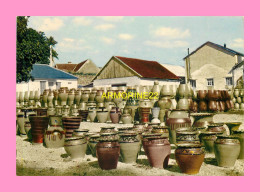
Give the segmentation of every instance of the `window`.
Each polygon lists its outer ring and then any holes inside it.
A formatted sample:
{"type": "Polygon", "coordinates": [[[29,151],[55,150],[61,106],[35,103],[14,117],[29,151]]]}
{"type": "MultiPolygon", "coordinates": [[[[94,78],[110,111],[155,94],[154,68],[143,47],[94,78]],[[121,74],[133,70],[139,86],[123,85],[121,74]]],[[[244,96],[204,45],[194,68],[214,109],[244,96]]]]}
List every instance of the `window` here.
{"type": "Polygon", "coordinates": [[[232,79],[233,81],[232,77],[226,77],[226,85],[230,86],[233,85],[233,82],[232,79]]]}
{"type": "Polygon", "coordinates": [[[212,78],[208,79],[207,80],[207,86],[214,86],[214,79],[212,78]]]}
{"type": "Polygon", "coordinates": [[[190,84],[192,88],[196,88],[196,80],[190,80],[190,84]]]}
{"type": "Polygon", "coordinates": [[[54,85],[54,82],[48,82],[48,86],[50,87],[54,85]]]}

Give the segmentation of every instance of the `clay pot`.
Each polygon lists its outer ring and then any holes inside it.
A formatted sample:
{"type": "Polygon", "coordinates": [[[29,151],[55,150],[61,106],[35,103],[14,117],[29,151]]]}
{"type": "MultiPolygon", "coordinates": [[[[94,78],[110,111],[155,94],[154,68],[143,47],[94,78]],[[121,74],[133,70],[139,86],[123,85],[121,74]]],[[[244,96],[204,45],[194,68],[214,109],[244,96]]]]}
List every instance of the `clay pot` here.
{"type": "Polygon", "coordinates": [[[235,103],[234,108],[235,109],[239,109],[240,107],[239,103],[235,103]]]}
{"type": "Polygon", "coordinates": [[[214,153],[214,142],[217,138],[217,134],[219,133],[214,132],[210,132],[206,131],[200,134],[202,135],[200,137],[203,144],[205,148],[208,153],[214,153]]]}
{"type": "Polygon", "coordinates": [[[150,166],[163,169],[164,167],[165,169],[168,165],[169,157],[170,157],[171,149],[170,144],[167,137],[147,137],[146,150],[147,156],[150,166]]]}
{"type": "Polygon", "coordinates": [[[214,143],[214,152],[217,160],[218,166],[223,167],[233,167],[240,153],[240,144],[239,140],[235,137],[227,136],[218,136],[216,141],[214,143]]]}
{"type": "Polygon", "coordinates": [[[44,141],[46,145],[47,148],[59,148],[64,146],[65,138],[65,133],[61,126],[57,125],[51,125],[46,131],[44,135],[44,141]]]}
{"type": "Polygon", "coordinates": [[[238,104],[242,103],[242,101],[241,97],[237,97],[237,103],[240,103],[238,104]]]}
{"type": "Polygon", "coordinates": [[[32,141],[31,127],[31,125],[29,121],[26,121],[24,125],[24,129],[26,133],[27,137],[29,141],[32,141]]]}
{"type": "Polygon", "coordinates": [[[25,128],[24,130],[25,120],[25,116],[23,112],[22,112],[18,114],[17,115],[17,120],[18,128],[20,135],[20,136],[25,137],[26,135],[25,128]]]}
{"type": "Polygon", "coordinates": [[[121,127],[117,128],[118,132],[116,132],[120,135],[121,134],[132,132],[131,133],[135,132],[133,131],[133,127],[121,127]]]}
{"type": "Polygon", "coordinates": [[[219,103],[220,107],[220,111],[222,112],[226,111],[225,101],[224,103],[224,101],[220,101],[219,103]]]}
{"type": "Polygon", "coordinates": [[[206,101],[202,100],[201,101],[200,99],[198,108],[200,112],[206,112],[208,110],[208,106],[206,101]]]}
{"type": "Polygon", "coordinates": [[[211,112],[216,112],[218,109],[217,105],[217,101],[213,100],[210,100],[208,103],[208,110],[211,112]]]}
{"type": "Polygon", "coordinates": [[[87,142],[85,137],[84,136],[82,137],[74,137],[66,138],[65,141],[64,148],[67,153],[71,158],[72,159],[81,159],[85,157],[85,155],[87,148],[87,142]]]}
{"type": "Polygon", "coordinates": [[[48,108],[37,108],[36,111],[36,115],[39,116],[47,116],[47,112],[48,108]]]}
{"type": "Polygon", "coordinates": [[[154,86],[152,88],[151,92],[153,92],[153,93],[158,95],[159,97],[160,93],[160,89],[161,91],[159,84],[159,82],[158,81],[154,81],[154,86]]]}
{"type": "Polygon", "coordinates": [[[30,116],[29,118],[31,125],[32,139],[32,143],[35,144],[41,144],[43,143],[44,135],[45,132],[48,127],[49,121],[49,117],[43,116],[30,116]]]}
{"type": "Polygon", "coordinates": [[[177,109],[185,110],[189,110],[189,102],[187,98],[183,98],[179,99],[177,106],[177,109]]]}
{"type": "Polygon", "coordinates": [[[226,135],[226,130],[223,123],[211,123],[213,124],[209,124],[208,127],[208,131],[213,132],[221,133],[226,135]]]}
{"type": "Polygon", "coordinates": [[[132,122],[132,116],[129,114],[123,114],[121,117],[121,122],[122,120],[123,124],[131,124],[132,122]]]}
{"type": "Polygon", "coordinates": [[[158,106],[159,104],[160,109],[170,109],[171,107],[171,103],[172,105],[170,97],[166,96],[163,97],[162,96],[158,102],[158,106]]]}
{"type": "Polygon", "coordinates": [[[96,157],[96,146],[100,137],[100,135],[91,135],[89,139],[89,140],[88,144],[91,151],[92,156],[95,157],[96,157]]]}
{"type": "Polygon", "coordinates": [[[200,143],[198,135],[199,134],[195,131],[178,131],[178,130],[177,128],[176,135],[176,142],[177,144],[188,143],[198,144],[200,143]]]}
{"type": "Polygon", "coordinates": [[[171,108],[169,109],[173,110],[171,109],[176,109],[177,107],[177,103],[176,99],[172,98],[174,99],[171,99],[171,108]]]}
{"type": "Polygon", "coordinates": [[[101,128],[100,133],[114,133],[115,131],[115,127],[111,126],[108,126],[104,127],[99,127],[101,128]]]}
{"type": "Polygon", "coordinates": [[[201,145],[197,144],[191,144],[185,143],[187,144],[181,144],[177,145],[177,149],[175,151],[175,158],[177,163],[181,170],[181,172],[188,174],[196,174],[198,173],[203,162],[204,161],[205,153],[201,145]]]}
{"type": "Polygon", "coordinates": [[[115,90],[113,98],[114,103],[117,105],[118,108],[119,106],[118,107],[119,103],[123,101],[123,95],[122,95],[124,91],[125,90],[120,90],[122,89],[118,90],[115,90]]]}
{"type": "Polygon", "coordinates": [[[228,123],[224,123],[228,126],[229,130],[229,133],[230,135],[234,133],[232,132],[238,130],[240,126],[242,123],[243,122],[226,122],[228,123]]]}
{"type": "Polygon", "coordinates": [[[162,137],[166,137],[169,138],[169,129],[168,131],[169,127],[167,126],[155,126],[154,128],[153,126],[152,133],[160,133],[162,137]]]}
{"type": "Polygon", "coordinates": [[[97,122],[96,111],[98,111],[94,108],[89,108],[88,115],[89,120],[90,118],[90,122],[97,122]]]}
{"type": "Polygon", "coordinates": [[[202,101],[206,100],[207,98],[208,91],[206,90],[199,90],[197,94],[199,100],[202,101]]]}
{"type": "Polygon", "coordinates": [[[159,107],[153,107],[152,110],[152,114],[153,118],[151,122],[152,123],[160,123],[159,117],[160,109],[159,107]]]}
{"type": "Polygon", "coordinates": [[[103,97],[103,95],[104,91],[102,90],[97,90],[96,96],[95,97],[95,101],[98,103],[103,103],[105,99],[105,97],[103,97]]]}
{"type": "Polygon", "coordinates": [[[120,147],[118,141],[116,140],[110,140],[112,141],[104,140],[99,140],[99,141],[96,147],[96,151],[99,165],[101,169],[106,170],[116,169],[117,167],[120,151],[120,147]]]}
{"type": "Polygon", "coordinates": [[[81,102],[87,103],[89,99],[90,91],[88,90],[84,90],[82,95],[81,96],[81,102]]]}
{"type": "Polygon", "coordinates": [[[87,121],[88,111],[89,110],[78,110],[79,116],[80,116],[82,117],[82,121],[86,122],[87,121]]]}
{"type": "Polygon", "coordinates": [[[218,100],[218,93],[217,95],[216,90],[208,90],[207,99],[207,100],[211,101],[215,101],[218,100]]]}
{"type": "Polygon", "coordinates": [[[73,131],[79,129],[81,121],[82,121],[82,117],[63,117],[62,120],[63,127],[65,130],[65,132],[66,138],[71,137],[72,137],[73,131]]]}
{"type": "Polygon", "coordinates": [[[162,135],[161,133],[146,133],[148,132],[142,134],[142,145],[145,153],[147,156],[147,151],[146,147],[147,141],[148,143],[147,137],[158,137],[162,135]]]}
{"type": "Polygon", "coordinates": [[[121,114],[121,112],[119,108],[117,107],[113,107],[110,111],[110,118],[113,124],[114,123],[116,124],[119,123],[120,118],[121,114]]]}
{"type": "Polygon", "coordinates": [[[141,122],[144,123],[148,123],[149,121],[149,117],[151,109],[152,108],[140,107],[139,110],[139,114],[141,115],[139,115],[141,118],[141,122]]]}
{"type": "Polygon", "coordinates": [[[89,96],[89,100],[87,101],[95,101],[95,97],[97,92],[96,90],[92,90],[92,91],[89,96]]]}
{"type": "Polygon", "coordinates": [[[173,89],[171,85],[163,85],[160,93],[161,96],[172,96],[173,94],[173,89]]]}
{"type": "Polygon", "coordinates": [[[181,128],[186,128],[191,127],[191,121],[189,117],[188,112],[183,110],[172,110],[168,118],[167,117],[166,125],[169,126],[169,135],[170,141],[172,144],[176,143],[176,129],[181,128]]]}
{"type": "Polygon", "coordinates": [[[152,102],[148,99],[143,99],[145,100],[141,100],[139,103],[139,108],[152,108],[153,107],[152,102]]]}
{"type": "Polygon", "coordinates": [[[77,90],[75,94],[75,98],[74,101],[77,106],[80,104],[81,98],[82,95],[81,90],[77,90]]]}
{"type": "Polygon", "coordinates": [[[140,143],[138,139],[136,138],[137,136],[137,134],[133,133],[123,133],[125,134],[120,134],[119,145],[120,143],[120,150],[121,158],[122,162],[127,163],[135,163],[137,159],[139,150],[140,150],[140,143]]]}
{"type": "Polygon", "coordinates": [[[76,129],[78,130],[74,130],[72,136],[75,137],[79,137],[86,136],[87,133],[89,133],[89,129],[76,129]]]}
{"type": "Polygon", "coordinates": [[[97,111],[97,119],[99,123],[103,123],[107,122],[109,113],[107,110],[108,109],[106,109],[102,107],[103,108],[99,108],[97,111]]]}
{"type": "Polygon", "coordinates": [[[239,109],[244,110],[244,103],[240,103],[239,108],[239,109]]]}
{"type": "Polygon", "coordinates": [[[189,88],[187,84],[180,84],[178,88],[178,90],[177,95],[179,99],[186,98],[186,99],[190,96],[190,92],[189,88]]]}
{"type": "Polygon", "coordinates": [[[212,113],[198,113],[190,115],[194,117],[194,121],[192,126],[195,127],[207,127],[208,125],[213,123],[213,118],[214,114],[212,113]]]}
{"type": "Polygon", "coordinates": [[[60,103],[61,106],[63,106],[67,104],[68,94],[65,89],[60,89],[59,92],[58,96],[60,103]]]}
{"type": "Polygon", "coordinates": [[[240,152],[238,158],[239,159],[244,159],[244,130],[237,130],[233,131],[233,136],[237,138],[238,138],[238,139],[240,143],[240,152]]]}

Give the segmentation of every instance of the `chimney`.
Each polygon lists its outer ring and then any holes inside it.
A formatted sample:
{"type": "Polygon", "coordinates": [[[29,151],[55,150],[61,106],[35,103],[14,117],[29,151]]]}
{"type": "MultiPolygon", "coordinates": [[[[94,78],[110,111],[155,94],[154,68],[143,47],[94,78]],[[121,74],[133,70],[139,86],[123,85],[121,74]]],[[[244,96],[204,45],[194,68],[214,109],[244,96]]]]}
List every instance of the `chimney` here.
{"type": "Polygon", "coordinates": [[[224,48],[226,48],[226,44],[224,44],[224,48]]]}

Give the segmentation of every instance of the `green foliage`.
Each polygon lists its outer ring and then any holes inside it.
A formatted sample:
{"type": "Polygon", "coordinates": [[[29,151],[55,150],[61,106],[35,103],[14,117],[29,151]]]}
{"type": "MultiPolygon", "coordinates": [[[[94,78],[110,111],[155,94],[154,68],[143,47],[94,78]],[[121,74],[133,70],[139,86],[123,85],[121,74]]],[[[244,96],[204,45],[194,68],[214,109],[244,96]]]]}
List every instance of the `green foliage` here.
{"type": "MultiPolygon", "coordinates": [[[[16,78],[16,82],[20,82],[24,81],[27,82],[31,79],[33,80],[32,75],[31,77],[30,73],[33,68],[33,64],[37,63],[48,64],[49,64],[50,49],[50,45],[55,46],[56,42],[53,37],[51,37],[47,38],[44,33],[45,32],[39,32],[31,28],[27,28],[29,17],[28,17],[21,16],[17,17],[17,31],[16,54],[16,61],[17,65],[16,78]]],[[[52,53],[53,57],[58,58],[58,55],[56,51],[52,49],[52,53]]]]}

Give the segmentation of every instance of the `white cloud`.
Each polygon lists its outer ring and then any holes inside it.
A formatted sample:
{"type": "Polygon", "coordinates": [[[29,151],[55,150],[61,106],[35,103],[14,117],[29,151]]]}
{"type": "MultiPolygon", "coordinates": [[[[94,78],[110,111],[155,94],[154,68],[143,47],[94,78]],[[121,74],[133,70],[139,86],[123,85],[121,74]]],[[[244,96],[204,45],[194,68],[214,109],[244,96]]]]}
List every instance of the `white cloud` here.
{"type": "Polygon", "coordinates": [[[170,49],[168,48],[182,47],[186,47],[190,44],[188,42],[184,41],[145,41],[144,44],[150,46],[161,48],[166,48],[170,49]]]}
{"type": "Polygon", "coordinates": [[[65,52],[73,52],[75,50],[81,50],[90,49],[92,48],[88,45],[87,44],[85,40],[83,39],[64,38],[57,44],[57,49],[65,52]]]}
{"type": "Polygon", "coordinates": [[[114,42],[115,41],[111,38],[105,37],[101,37],[101,41],[102,41],[107,44],[113,44],[114,42]]]}
{"type": "Polygon", "coordinates": [[[124,17],[122,16],[103,16],[99,17],[106,21],[113,22],[117,22],[122,21],[124,17]]]}
{"type": "Polygon", "coordinates": [[[123,53],[127,53],[126,54],[130,53],[129,50],[125,49],[120,51],[123,53]]]}
{"type": "Polygon", "coordinates": [[[115,27],[113,24],[103,24],[95,26],[96,31],[97,30],[100,30],[105,31],[111,29],[115,27]]]}
{"type": "Polygon", "coordinates": [[[134,38],[134,36],[133,35],[124,33],[125,34],[120,34],[118,35],[119,39],[126,40],[130,40],[134,38]]]}
{"type": "Polygon", "coordinates": [[[243,48],[244,46],[244,40],[240,38],[236,38],[238,39],[234,39],[231,44],[231,47],[238,48],[243,48]]]}
{"type": "Polygon", "coordinates": [[[87,26],[91,24],[92,22],[92,20],[82,17],[75,17],[73,20],[74,23],[78,25],[87,26]]]}
{"type": "Polygon", "coordinates": [[[189,29],[183,30],[179,28],[163,27],[161,27],[151,32],[157,37],[162,37],[172,39],[180,39],[190,37],[190,33],[189,29]]]}
{"type": "Polygon", "coordinates": [[[64,26],[63,20],[59,18],[45,18],[41,20],[40,25],[37,26],[38,30],[46,32],[47,31],[55,31],[59,30],[62,26],[64,26]]]}

